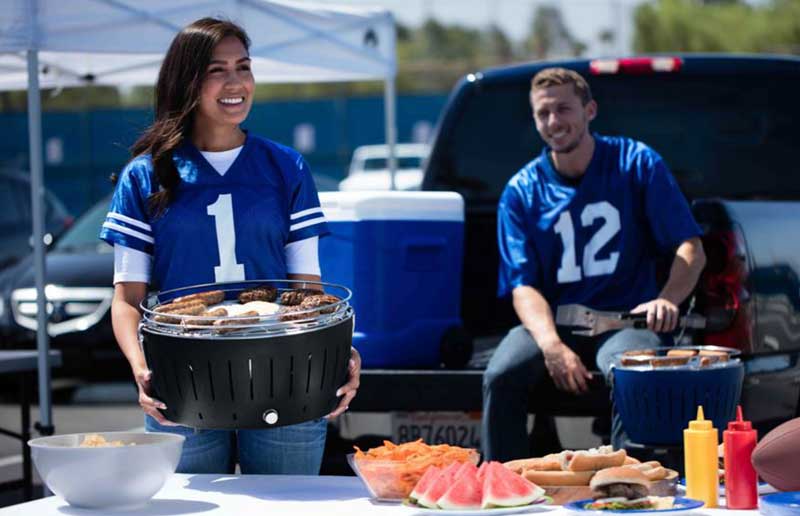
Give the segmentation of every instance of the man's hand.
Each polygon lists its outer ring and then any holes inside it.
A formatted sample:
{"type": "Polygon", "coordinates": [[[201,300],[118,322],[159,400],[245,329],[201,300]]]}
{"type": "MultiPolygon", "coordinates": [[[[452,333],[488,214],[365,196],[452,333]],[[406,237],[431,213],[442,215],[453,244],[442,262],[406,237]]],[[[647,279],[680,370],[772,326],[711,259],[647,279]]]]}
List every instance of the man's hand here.
{"type": "Polygon", "coordinates": [[[591,379],[591,375],[582,362],[579,356],[572,351],[567,345],[562,342],[558,342],[547,346],[541,347],[545,360],[545,365],[557,388],[575,394],[581,394],[588,390],[587,380],[591,379]]]}
{"type": "Polygon", "coordinates": [[[677,306],[669,300],[662,298],[658,298],[649,302],[641,304],[634,308],[630,313],[646,313],[647,317],[647,328],[656,332],[672,332],[676,327],[679,320],[679,311],[677,306]]]}

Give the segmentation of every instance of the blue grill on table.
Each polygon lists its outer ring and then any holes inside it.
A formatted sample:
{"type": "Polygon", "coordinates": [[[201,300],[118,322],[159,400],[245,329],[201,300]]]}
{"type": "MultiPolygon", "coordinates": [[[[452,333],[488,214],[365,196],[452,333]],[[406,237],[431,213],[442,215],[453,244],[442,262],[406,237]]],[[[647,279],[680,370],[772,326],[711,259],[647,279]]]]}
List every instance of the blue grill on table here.
{"type": "Polygon", "coordinates": [[[728,422],[734,418],[736,406],[739,401],[743,383],[744,371],[742,362],[736,360],[707,368],[668,368],[664,369],[618,368],[613,369],[613,398],[627,435],[632,442],[651,445],[681,444],[683,437],[682,431],[696,415],[698,405],[702,405],[707,419],[711,419],[718,430],[726,428],[728,422]]]}

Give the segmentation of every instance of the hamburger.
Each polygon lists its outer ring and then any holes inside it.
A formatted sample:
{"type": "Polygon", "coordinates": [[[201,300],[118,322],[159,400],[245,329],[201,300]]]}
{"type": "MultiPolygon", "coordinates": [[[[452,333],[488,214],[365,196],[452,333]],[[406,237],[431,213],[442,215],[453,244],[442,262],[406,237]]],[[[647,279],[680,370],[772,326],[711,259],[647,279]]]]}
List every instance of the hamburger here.
{"type": "Polygon", "coordinates": [[[628,467],[612,467],[597,472],[591,480],[590,485],[592,492],[593,501],[583,507],[588,510],[640,510],[668,508],[672,506],[673,497],[659,497],[649,496],[650,483],[646,476],[641,471],[628,467]]]}

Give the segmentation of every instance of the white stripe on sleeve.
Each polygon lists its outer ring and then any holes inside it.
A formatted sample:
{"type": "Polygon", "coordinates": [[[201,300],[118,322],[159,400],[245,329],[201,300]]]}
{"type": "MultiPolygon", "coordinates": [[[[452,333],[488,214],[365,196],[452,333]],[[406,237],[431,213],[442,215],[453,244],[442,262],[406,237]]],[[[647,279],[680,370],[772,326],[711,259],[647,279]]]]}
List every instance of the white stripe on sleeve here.
{"type": "Polygon", "coordinates": [[[119,232],[139,239],[145,242],[152,244],[154,243],[154,239],[151,237],[142,233],[108,221],[103,223],[103,227],[107,228],[112,229],[119,232]]]}
{"type": "Polygon", "coordinates": [[[114,283],[131,281],[149,283],[151,274],[152,262],[152,258],[149,254],[118,244],[114,244],[114,283]]]}
{"type": "Polygon", "coordinates": [[[309,238],[290,243],[285,246],[285,252],[287,267],[287,272],[291,274],[299,274],[320,275],[320,268],[318,254],[318,243],[319,237],[314,236],[309,238]]]}
{"type": "Polygon", "coordinates": [[[305,228],[306,227],[326,222],[326,218],[323,216],[316,218],[307,220],[290,226],[290,232],[305,228]]]}
{"type": "Polygon", "coordinates": [[[133,218],[114,212],[108,212],[107,217],[115,219],[122,221],[150,232],[152,231],[150,225],[133,218]]]}
{"type": "Polygon", "coordinates": [[[322,213],[322,207],[315,207],[317,208],[312,208],[300,211],[290,215],[290,220],[294,220],[316,213],[322,213]]]}

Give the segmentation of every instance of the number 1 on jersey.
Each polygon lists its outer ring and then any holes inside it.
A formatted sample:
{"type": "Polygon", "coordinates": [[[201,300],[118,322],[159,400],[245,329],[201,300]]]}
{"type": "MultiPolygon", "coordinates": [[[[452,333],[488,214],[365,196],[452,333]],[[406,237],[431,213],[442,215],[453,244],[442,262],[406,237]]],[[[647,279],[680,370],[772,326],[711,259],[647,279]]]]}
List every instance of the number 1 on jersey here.
{"type": "Polygon", "coordinates": [[[215,202],[207,206],[207,214],[214,217],[220,265],[214,267],[215,282],[244,281],[245,277],[244,265],[237,263],[236,253],[236,238],[231,194],[220,194],[215,202]]]}

